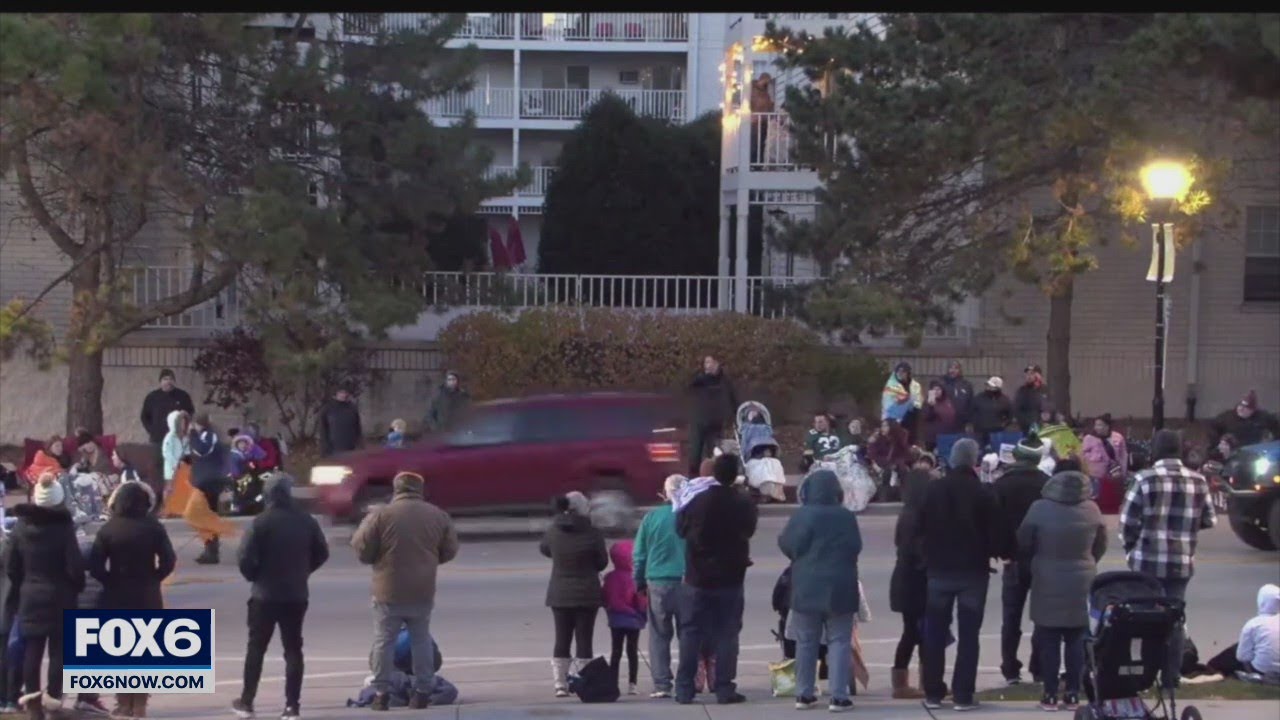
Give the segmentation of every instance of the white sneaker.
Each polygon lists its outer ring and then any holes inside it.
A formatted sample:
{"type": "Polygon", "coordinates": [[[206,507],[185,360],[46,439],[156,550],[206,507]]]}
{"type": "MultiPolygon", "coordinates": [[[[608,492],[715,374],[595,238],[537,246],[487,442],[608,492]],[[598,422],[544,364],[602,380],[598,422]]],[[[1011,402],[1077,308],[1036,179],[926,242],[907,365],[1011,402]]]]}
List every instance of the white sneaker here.
{"type": "Polygon", "coordinates": [[[633,696],[638,695],[637,687],[635,683],[629,683],[628,688],[627,695],[633,696]]]}
{"type": "Polygon", "coordinates": [[[667,690],[655,690],[648,696],[652,699],[666,699],[672,697],[671,691],[667,690]]]}

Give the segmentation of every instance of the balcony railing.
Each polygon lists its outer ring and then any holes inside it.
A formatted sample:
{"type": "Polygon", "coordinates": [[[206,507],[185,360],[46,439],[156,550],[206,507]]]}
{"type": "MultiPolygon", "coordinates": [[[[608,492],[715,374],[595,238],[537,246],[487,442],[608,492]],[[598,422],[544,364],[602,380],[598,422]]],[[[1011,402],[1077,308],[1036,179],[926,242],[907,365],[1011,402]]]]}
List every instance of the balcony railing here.
{"type": "Polygon", "coordinates": [[[611,92],[626,101],[637,115],[680,121],[684,119],[685,93],[681,90],[618,89],[611,90],[597,89],[559,89],[527,88],[521,90],[521,117],[531,119],[549,119],[576,120],[607,92],[611,92]]]}
{"type": "Polygon", "coordinates": [[[428,101],[426,105],[426,111],[429,116],[454,117],[462,117],[468,111],[474,112],[477,118],[512,118],[514,113],[514,102],[515,92],[513,88],[485,88],[477,87],[467,91],[451,93],[428,101]]]}
{"type": "MultiPolygon", "coordinates": [[[[771,112],[729,116],[731,120],[724,124],[722,138],[726,151],[723,165],[726,170],[735,171],[748,164],[752,171],[764,172],[773,171],[796,171],[813,170],[812,166],[801,162],[798,156],[799,146],[792,132],[790,117],[786,112],[771,112]],[[742,133],[748,133],[748,146],[744,152],[738,144],[742,133]],[[747,158],[741,157],[745,151],[747,158]]],[[[834,156],[837,144],[833,138],[824,143],[828,151],[834,156]]]]}
{"type": "MultiPolygon", "coordinates": [[[[557,167],[553,166],[534,166],[531,168],[532,174],[532,180],[527,184],[519,188],[519,194],[526,196],[544,196],[557,167]]],[[[487,169],[485,175],[486,179],[491,179],[505,175],[515,174],[517,167],[508,165],[494,165],[487,169]]]]}
{"type": "MultiPolygon", "coordinates": [[[[175,315],[158,319],[146,326],[150,328],[175,329],[213,329],[234,327],[240,321],[241,307],[237,285],[233,283],[213,298],[175,315]]],[[[132,267],[132,303],[139,307],[147,307],[191,288],[192,268],[175,266],[132,267]]]]}
{"type": "MultiPolygon", "coordinates": [[[[530,40],[598,42],[684,42],[688,40],[688,13],[470,13],[454,38],[465,40],[530,40]]],[[[382,31],[391,32],[426,29],[439,20],[438,16],[428,13],[348,13],[343,15],[343,31],[350,36],[373,36],[382,31]]]]}

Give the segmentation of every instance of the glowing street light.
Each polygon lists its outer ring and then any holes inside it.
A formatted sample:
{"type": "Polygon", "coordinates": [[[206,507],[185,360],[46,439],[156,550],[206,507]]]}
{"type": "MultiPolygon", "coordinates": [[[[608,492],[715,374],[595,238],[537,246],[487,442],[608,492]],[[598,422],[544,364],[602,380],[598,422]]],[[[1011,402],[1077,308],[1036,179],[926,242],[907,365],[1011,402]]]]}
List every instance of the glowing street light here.
{"type": "Polygon", "coordinates": [[[1185,164],[1171,160],[1157,160],[1141,169],[1141,181],[1148,198],[1155,240],[1152,263],[1148,278],[1156,283],[1156,325],[1154,386],[1152,406],[1152,425],[1157,431],[1164,427],[1164,398],[1167,319],[1165,287],[1173,278],[1172,251],[1173,232],[1172,213],[1175,204],[1185,199],[1194,180],[1185,164]]]}

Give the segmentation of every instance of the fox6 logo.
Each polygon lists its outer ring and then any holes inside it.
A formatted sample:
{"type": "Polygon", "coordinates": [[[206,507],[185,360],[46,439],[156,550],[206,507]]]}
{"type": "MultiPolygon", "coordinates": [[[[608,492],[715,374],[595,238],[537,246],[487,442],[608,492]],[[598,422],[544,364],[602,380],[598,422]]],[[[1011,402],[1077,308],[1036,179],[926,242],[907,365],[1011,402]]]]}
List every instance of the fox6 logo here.
{"type": "Polygon", "coordinates": [[[64,668],[71,690],[93,692],[213,693],[214,619],[213,609],[191,610],[67,610],[64,617],[64,668]]]}

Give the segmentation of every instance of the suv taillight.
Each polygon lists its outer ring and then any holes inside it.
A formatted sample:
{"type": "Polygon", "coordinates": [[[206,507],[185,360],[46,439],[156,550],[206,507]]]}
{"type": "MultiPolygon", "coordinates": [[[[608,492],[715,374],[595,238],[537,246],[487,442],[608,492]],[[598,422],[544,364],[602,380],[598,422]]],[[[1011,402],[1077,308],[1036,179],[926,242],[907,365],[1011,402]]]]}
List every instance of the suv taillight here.
{"type": "Polygon", "coordinates": [[[679,461],[679,445],[675,443],[648,443],[647,448],[651,461],[658,463],[673,463],[679,461]]]}

